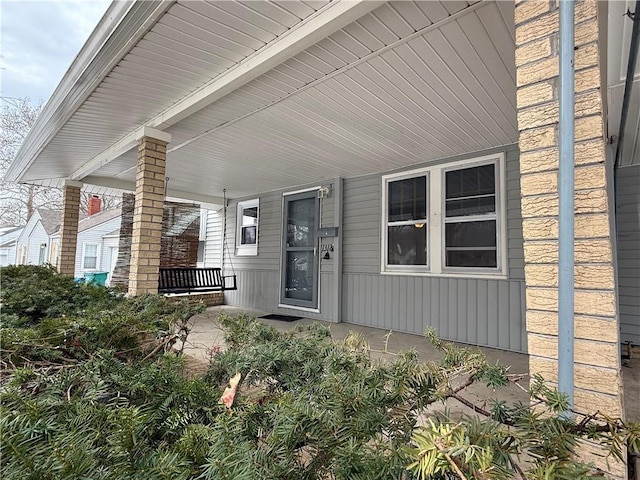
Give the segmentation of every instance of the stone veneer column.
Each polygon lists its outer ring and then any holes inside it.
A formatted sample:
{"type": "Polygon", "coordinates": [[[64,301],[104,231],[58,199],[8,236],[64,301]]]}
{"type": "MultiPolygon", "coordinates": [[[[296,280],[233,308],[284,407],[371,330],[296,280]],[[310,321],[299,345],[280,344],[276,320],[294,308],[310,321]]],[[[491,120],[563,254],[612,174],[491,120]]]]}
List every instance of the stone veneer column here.
{"type": "MultiPolygon", "coordinates": [[[[601,83],[600,45],[597,2],[593,0],[576,1],[575,16],[575,214],[575,409],[589,414],[598,410],[613,417],[623,416],[618,318],[613,257],[612,215],[614,206],[609,203],[605,158],[604,120],[601,83]]],[[[515,1],[517,94],[524,248],[525,252],[526,316],[531,374],[541,374],[552,383],[557,381],[558,283],[558,110],[559,78],[558,43],[559,17],[557,1],[515,1]]],[[[583,449],[583,458],[593,461],[616,476],[624,477],[624,468],[613,461],[609,468],[591,454],[595,450],[588,446],[583,449]]]]}
{"type": "Polygon", "coordinates": [[[81,183],[75,182],[67,181],[63,189],[63,208],[60,229],[60,241],[57,270],[61,273],[74,276],[75,270],[79,214],[81,183]]]}
{"type": "Polygon", "coordinates": [[[134,295],[149,293],[157,293],[159,272],[164,194],[166,158],[166,146],[170,139],[170,135],[160,131],[153,131],[154,136],[145,135],[140,139],[138,147],[138,157],[131,251],[131,258],[129,280],[129,294],[134,295]]]}

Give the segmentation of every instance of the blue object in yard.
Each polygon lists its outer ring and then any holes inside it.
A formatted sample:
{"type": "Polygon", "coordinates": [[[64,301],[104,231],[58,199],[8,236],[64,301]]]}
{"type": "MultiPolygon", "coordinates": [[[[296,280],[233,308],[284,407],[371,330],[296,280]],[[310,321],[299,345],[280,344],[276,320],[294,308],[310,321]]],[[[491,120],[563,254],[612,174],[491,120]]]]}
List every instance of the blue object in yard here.
{"type": "Polygon", "coordinates": [[[92,272],[90,273],[85,273],[84,276],[86,283],[93,283],[97,285],[105,286],[108,274],[108,272],[92,272]]]}
{"type": "Polygon", "coordinates": [[[81,277],[77,278],[74,278],[74,282],[77,284],[84,284],[85,282],[85,278],[81,277]]]}

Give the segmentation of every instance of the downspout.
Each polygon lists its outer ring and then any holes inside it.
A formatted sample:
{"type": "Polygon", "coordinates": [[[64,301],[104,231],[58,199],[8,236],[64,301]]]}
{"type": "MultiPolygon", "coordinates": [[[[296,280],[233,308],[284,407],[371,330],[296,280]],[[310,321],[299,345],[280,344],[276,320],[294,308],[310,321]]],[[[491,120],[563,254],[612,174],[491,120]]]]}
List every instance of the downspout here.
{"type": "Polygon", "coordinates": [[[618,168],[623,150],[624,133],[626,126],[629,108],[631,94],[638,53],[640,32],[640,0],[636,0],[635,9],[635,13],[628,12],[627,15],[632,19],[633,23],[628,62],[625,83],[625,87],[623,99],[620,125],[619,129],[618,140],[614,164],[614,172],[618,168]]]}
{"type": "MultiPolygon", "coordinates": [[[[559,81],[560,85],[559,98],[559,172],[558,177],[559,211],[558,302],[558,387],[560,392],[566,394],[569,404],[569,410],[573,409],[574,401],[574,116],[575,95],[574,84],[574,0],[561,0],[559,7],[559,62],[559,81]]],[[[571,412],[565,412],[565,416],[570,416],[571,412]]]]}

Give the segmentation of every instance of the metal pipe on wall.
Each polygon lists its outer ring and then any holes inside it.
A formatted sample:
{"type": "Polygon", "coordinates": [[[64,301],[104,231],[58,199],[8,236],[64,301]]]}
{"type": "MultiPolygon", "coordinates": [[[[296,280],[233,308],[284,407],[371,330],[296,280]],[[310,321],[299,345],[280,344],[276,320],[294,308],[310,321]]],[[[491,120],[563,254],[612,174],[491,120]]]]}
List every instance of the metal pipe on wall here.
{"type": "Polygon", "coordinates": [[[559,201],[558,314],[558,390],[568,396],[569,408],[573,408],[574,400],[574,132],[575,128],[574,117],[575,94],[574,83],[574,0],[561,0],[559,7],[559,82],[560,86],[559,97],[559,168],[558,185],[559,201]]]}

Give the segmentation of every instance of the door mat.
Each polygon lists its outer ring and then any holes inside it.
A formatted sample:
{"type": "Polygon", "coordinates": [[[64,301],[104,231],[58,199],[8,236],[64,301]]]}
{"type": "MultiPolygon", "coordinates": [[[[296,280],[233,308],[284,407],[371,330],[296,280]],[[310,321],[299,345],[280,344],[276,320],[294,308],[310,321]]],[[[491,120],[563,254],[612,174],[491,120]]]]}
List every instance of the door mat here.
{"type": "Polygon", "coordinates": [[[261,318],[273,320],[288,321],[289,322],[301,319],[304,317],[275,314],[269,314],[259,317],[260,318],[261,318]]]}

